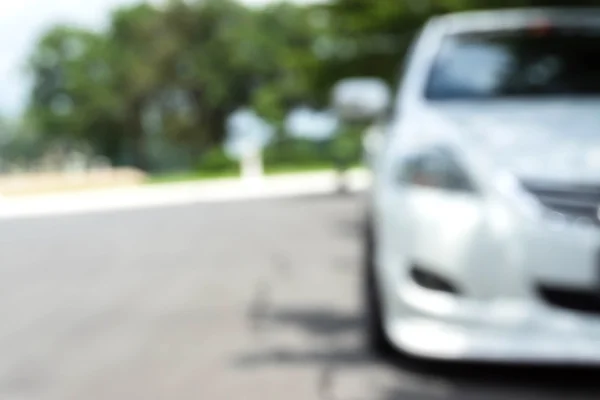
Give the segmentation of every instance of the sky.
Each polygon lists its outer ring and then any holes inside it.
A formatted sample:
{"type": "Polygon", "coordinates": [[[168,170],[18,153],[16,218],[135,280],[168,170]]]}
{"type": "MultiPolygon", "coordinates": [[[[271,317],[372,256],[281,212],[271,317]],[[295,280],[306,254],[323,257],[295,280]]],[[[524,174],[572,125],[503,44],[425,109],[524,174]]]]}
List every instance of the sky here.
{"type": "MultiPolygon", "coordinates": [[[[0,116],[17,116],[22,109],[26,100],[29,82],[26,75],[23,71],[27,58],[41,34],[47,29],[55,24],[64,23],[75,24],[91,28],[100,29],[107,24],[110,11],[116,7],[139,2],[139,0],[21,0],[17,1],[3,0],[0,4],[0,116]]],[[[242,0],[246,3],[259,6],[275,1],[273,0],[242,0]]],[[[294,0],[298,2],[308,2],[312,0],[294,0]]]]}

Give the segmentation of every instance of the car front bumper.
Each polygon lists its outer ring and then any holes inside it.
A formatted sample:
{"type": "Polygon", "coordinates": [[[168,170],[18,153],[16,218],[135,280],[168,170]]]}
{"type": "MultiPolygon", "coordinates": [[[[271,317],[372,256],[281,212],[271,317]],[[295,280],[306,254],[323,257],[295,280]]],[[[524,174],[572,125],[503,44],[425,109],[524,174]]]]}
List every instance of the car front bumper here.
{"type": "Polygon", "coordinates": [[[402,311],[387,319],[385,327],[390,340],[399,350],[415,356],[432,359],[464,361],[537,364],[548,365],[591,365],[600,366],[600,316],[588,315],[555,309],[534,301],[497,301],[487,304],[454,300],[447,296],[435,294],[428,299],[429,293],[415,288],[403,291],[402,311]]]}

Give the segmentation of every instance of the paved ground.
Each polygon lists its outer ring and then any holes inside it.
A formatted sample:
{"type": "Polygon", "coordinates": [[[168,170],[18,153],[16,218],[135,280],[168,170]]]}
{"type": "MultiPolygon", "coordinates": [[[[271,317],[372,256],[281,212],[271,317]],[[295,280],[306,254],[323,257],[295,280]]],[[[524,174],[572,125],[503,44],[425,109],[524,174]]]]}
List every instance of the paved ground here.
{"type": "Polygon", "coordinates": [[[303,198],[173,206],[91,214],[0,221],[0,399],[120,400],[125,399],[363,400],[589,399],[600,398],[598,370],[535,370],[416,364],[401,360],[383,361],[372,357],[360,344],[361,314],[358,305],[358,234],[359,198],[320,196],[303,198]]]}

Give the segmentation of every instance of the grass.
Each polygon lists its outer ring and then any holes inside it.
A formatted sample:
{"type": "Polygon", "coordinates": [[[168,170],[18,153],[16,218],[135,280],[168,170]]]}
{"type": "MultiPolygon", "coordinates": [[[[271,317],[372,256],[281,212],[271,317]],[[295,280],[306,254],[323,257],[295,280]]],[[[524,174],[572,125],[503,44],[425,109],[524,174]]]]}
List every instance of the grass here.
{"type": "MultiPolygon", "coordinates": [[[[240,175],[238,170],[229,170],[225,171],[199,171],[183,172],[155,175],[148,178],[146,183],[151,184],[171,183],[197,181],[218,179],[221,178],[234,178],[240,175]]],[[[302,166],[292,166],[288,165],[278,166],[269,166],[265,168],[266,175],[274,176],[278,175],[299,173],[325,171],[333,170],[332,164],[318,164],[302,166]]]]}
{"type": "Polygon", "coordinates": [[[171,183],[192,181],[211,180],[222,178],[233,178],[239,176],[239,171],[204,171],[202,172],[194,171],[182,172],[162,174],[147,177],[146,184],[152,184],[171,183]]]}
{"type": "Polygon", "coordinates": [[[324,163],[322,164],[318,164],[302,166],[285,165],[277,166],[266,166],[265,171],[266,175],[276,175],[289,174],[309,172],[328,171],[333,170],[333,166],[329,163],[324,163]]]}

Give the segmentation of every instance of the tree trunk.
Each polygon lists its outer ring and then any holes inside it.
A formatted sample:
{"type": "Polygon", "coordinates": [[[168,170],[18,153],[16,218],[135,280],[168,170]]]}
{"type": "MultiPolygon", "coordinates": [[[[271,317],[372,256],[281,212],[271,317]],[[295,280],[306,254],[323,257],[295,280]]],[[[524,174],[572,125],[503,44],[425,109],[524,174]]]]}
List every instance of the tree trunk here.
{"type": "Polygon", "coordinates": [[[143,100],[137,100],[132,106],[129,118],[128,128],[131,139],[131,151],[133,166],[143,171],[149,171],[149,165],[147,156],[146,139],[142,123],[142,118],[143,100]]]}

